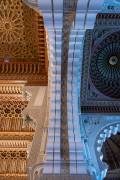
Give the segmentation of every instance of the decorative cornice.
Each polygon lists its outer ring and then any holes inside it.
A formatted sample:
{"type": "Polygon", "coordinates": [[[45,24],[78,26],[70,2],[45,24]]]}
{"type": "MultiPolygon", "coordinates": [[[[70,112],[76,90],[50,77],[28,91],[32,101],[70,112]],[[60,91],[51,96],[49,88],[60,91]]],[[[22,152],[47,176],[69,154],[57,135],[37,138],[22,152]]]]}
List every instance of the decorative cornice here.
{"type": "Polygon", "coordinates": [[[2,62],[0,62],[0,80],[22,80],[27,81],[27,85],[37,85],[46,86],[48,81],[48,76],[46,71],[46,67],[39,62],[29,62],[31,61],[25,62],[21,62],[23,61],[15,62],[16,61],[8,63],[2,62]]]}

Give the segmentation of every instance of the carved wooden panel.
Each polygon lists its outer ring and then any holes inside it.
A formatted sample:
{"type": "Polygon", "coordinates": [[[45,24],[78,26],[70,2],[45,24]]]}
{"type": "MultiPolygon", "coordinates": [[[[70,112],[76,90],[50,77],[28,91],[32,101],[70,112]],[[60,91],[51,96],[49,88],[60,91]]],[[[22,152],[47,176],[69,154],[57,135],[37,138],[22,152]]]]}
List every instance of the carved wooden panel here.
{"type": "Polygon", "coordinates": [[[27,81],[27,85],[40,85],[44,86],[47,85],[48,80],[48,77],[45,66],[40,63],[42,62],[29,62],[31,61],[25,62],[20,62],[22,61],[16,62],[14,62],[16,61],[8,63],[0,62],[0,79],[3,80],[25,80],[27,81]]]}
{"type": "Polygon", "coordinates": [[[24,82],[5,81],[0,81],[0,163],[0,180],[4,179],[7,180],[15,180],[13,179],[27,180],[27,169],[28,151],[28,147],[31,145],[34,133],[34,129],[28,124],[24,127],[24,121],[25,121],[22,115],[22,111],[24,110],[28,103],[29,99],[28,94],[24,89],[24,82]]]}
{"type": "Polygon", "coordinates": [[[1,0],[0,3],[0,58],[4,58],[8,57],[12,59],[24,59],[22,60],[28,59],[40,61],[41,56],[43,52],[39,49],[42,44],[43,48],[45,47],[44,38],[45,38],[44,25],[42,16],[37,12],[26,5],[23,1],[19,0],[1,0]],[[44,39],[42,41],[41,37],[42,38],[44,39]]]}
{"type": "Polygon", "coordinates": [[[27,5],[21,0],[1,0],[0,3],[0,76],[1,74],[0,79],[8,79],[13,80],[17,79],[18,80],[28,80],[28,84],[31,85],[47,85],[47,73],[48,75],[47,68],[47,55],[46,34],[42,15],[38,12],[31,8],[27,5]]]}

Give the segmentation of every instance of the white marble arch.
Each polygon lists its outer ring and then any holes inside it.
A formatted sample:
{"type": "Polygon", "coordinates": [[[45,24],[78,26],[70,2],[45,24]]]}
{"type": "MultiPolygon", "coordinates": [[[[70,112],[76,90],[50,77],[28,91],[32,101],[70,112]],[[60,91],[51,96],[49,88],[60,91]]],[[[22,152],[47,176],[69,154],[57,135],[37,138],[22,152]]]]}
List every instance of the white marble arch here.
{"type": "Polygon", "coordinates": [[[105,126],[100,129],[98,133],[95,141],[95,145],[96,149],[95,149],[98,162],[98,164],[100,169],[99,173],[100,172],[98,179],[102,180],[106,175],[108,167],[108,165],[102,161],[103,159],[103,155],[101,151],[103,144],[106,140],[107,139],[111,137],[112,135],[116,135],[118,131],[119,133],[120,131],[120,123],[119,121],[117,122],[113,122],[109,124],[105,124],[107,125],[105,126]]]}

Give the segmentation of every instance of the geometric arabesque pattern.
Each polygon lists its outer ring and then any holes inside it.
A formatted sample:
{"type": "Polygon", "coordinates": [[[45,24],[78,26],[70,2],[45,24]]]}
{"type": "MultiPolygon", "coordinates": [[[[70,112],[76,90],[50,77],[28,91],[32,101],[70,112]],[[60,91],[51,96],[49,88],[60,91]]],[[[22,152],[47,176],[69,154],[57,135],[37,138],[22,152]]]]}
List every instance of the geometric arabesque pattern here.
{"type": "Polygon", "coordinates": [[[37,12],[28,6],[21,0],[10,0],[12,1],[6,0],[1,0],[0,3],[0,59],[17,60],[25,60],[29,61],[31,60],[44,62],[45,54],[45,41],[43,40],[45,37],[45,33],[43,19],[41,15],[37,12]]]}
{"type": "Polygon", "coordinates": [[[120,83],[119,79],[120,75],[120,55],[119,57],[120,50],[119,46],[120,32],[118,28],[120,23],[119,18],[119,13],[98,13],[97,17],[96,18],[95,25],[93,30],[87,30],[86,33],[84,44],[83,63],[82,73],[81,94],[81,109],[83,113],[119,113],[120,111],[120,104],[119,100],[120,96],[120,83]]]}
{"type": "Polygon", "coordinates": [[[93,83],[100,92],[107,96],[118,99],[120,98],[120,80],[119,82],[120,76],[120,45],[119,41],[120,37],[120,33],[119,31],[117,32],[112,34],[106,38],[100,43],[98,45],[93,52],[93,54],[91,58],[90,69],[90,75],[93,83]]]}

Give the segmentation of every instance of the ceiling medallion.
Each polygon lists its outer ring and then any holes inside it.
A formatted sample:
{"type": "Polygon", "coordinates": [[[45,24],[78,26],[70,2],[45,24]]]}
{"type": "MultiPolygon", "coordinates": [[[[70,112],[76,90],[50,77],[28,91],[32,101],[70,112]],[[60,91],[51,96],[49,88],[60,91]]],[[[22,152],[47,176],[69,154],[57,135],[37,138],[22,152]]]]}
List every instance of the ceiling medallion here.
{"type": "Polygon", "coordinates": [[[96,18],[95,26],[93,30],[86,30],[84,43],[83,58],[82,72],[81,87],[81,95],[80,104],[81,112],[84,113],[94,113],[113,114],[120,113],[120,32],[118,27],[120,26],[120,14],[118,13],[112,14],[114,13],[99,13],[96,18]],[[102,25],[102,29],[100,28],[102,25]]]}
{"type": "Polygon", "coordinates": [[[119,82],[120,76],[120,45],[119,41],[120,35],[118,34],[112,34],[112,35],[108,37],[101,42],[98,47],[96,47],[95,51],[93,54],[91,61],[90,69],[90,73],[91,79],[93,83],[98,90],[105,95],[109,97],[116,98],[120,98],[120,80],[119,82]],[[113,37],[114,35],[114,39],[113,37]],[[109,40],[109,44],[108,42],[109,40]]]}
{"type": "Polygon", "coordinates": [[[23,33],[23,26],[21,21],[20,23],[19,17],[20,19],[20,15],[15,16],[15,15],[9,8],[8,12],[7,10],[5,14],[4,10],[1,10],[0,17],[0,40],[1,42],[6,44],[6,42],[9,44],[13,43],[17,43],[17,45],[19,41],[20,43],[20,37],[22,37],[23,33]]]}
{"type": "Polygon", "coordinates": [[[109,60],[109,64],[113,66],[116,65],[117,65],[118,61],[118,60],[117,56],[111,56],[109,60]]]}

